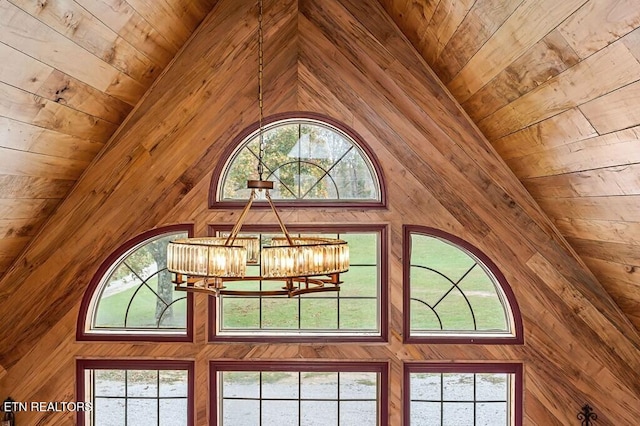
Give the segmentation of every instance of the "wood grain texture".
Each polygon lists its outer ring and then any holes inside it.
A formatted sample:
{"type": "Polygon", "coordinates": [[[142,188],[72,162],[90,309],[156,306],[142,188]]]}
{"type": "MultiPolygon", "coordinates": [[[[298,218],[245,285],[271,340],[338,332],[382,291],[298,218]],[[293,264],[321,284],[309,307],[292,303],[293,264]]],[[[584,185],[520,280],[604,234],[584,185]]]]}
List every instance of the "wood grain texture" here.
{"type": "Polygon", "coordinates": [[[530,48],[571,14],[584,4],[587,0],[574,0],[558,3],[551,0],[526,0],[516,9],[494,34],[468,62],[465,66],[451,81],[447,86],[459,102],[465,101],[516,59],[530,48]]]}
{"type": "MultiPolygon", "coordinates": [[[[389,193],[387,209],[283,209],[282,216],[286,223],[381,223],[389,226],[389,341],[381,344],[206,343],[206,296],[195,297],[195,341],[187,344],[75,342],[75,330],[80,298],[100,263],[124,241],[151,228],[190,221],[201,236],[209,223],[232,224],[238,211],[208,209],[207,199],[212,170],[235,135],[257,120],[256,80],[255,6],[233,0],[221,0],[190,42],[79,181],[76,187],[0,283],[0,301],[16,309],[0,317],[0,338],[9,344],[0,352],[0,363],[6,371],[0,379],[0,390],[19,400],[73,400],[76,358],[159,358],[195,360],[196,368],[196,425],[207,425],[210,402],[206,363],[212,359],[243,360],[376,360],[390,363],[389,424],[402,424],[402,363],[416,361],[523,362],[525,369],[525,421],[533,424],[562,425],[575,423],[575,412],[586,400],[598,408],[600,425],[632,424],[639,415],[640,373],[630,366],[640,365],[640,336],[592,274],[584,266],[488,142],[469,120],[377,3],[354,0],[270,0],[266,2],[267,51],[281,60],[266,63],[268,93],[265,103],[266,115],[299,109],[329,115],[360,132],[380,160],[389,193]],[[407,345],[402,343],[402,224],[434,226],[464,238],[490,255],[510,282],[521,309],[525,331],[524,345],[407,345]],[[34,291],[40,292],[38,300],[24,298],[34,291]],[[23,282],[18,292],[10,283],[23,282]]],[[[73,424],[70,413],[26,413],[22,420],[29,424],[73,424]]],[[[246,223],[265,222],[265,213],[252,211],[246,223]]]]}
{"type": "MultiPolygon", "coordinates": [[[[447,84],[464,66],[482,46],[515,10],[521,4],[522,0],[480,0],[474,2],[471,8],[446,44],[441,40],[437,59],[426,58],[438,75],[443,83],[447,84]]],[[[440,2],[445,5],[449,2],[440,2]]]]}
{"type": "MultiPolygon", "coordinates": [[[[501,2],[505,8],[517,7],[507,16],[494,8],[481,15],[475,15],[473,10],[490,5],[491,1],[477,1],[435,61],[430,55],[422,55],[540,205],[555,222],[566,224],[565,220],[613,220],[630,230],[637,228],[638,146],[640,63],[640,4],[634,0],[589,0],[557,3],[538,0],[501,2]],[[468,41],[463,48],[455,44],[458,37],[468,41]]],[[[420,53],[438,44],[438,38],[422,30],[424,25],[406,16],[410,11],[433,3],[426,0],[410,2],[386,0],[381,3],[420,53]],[[418,32],[425,37],[413,37],[418,32]]],[[[589,252],[591,258],[610,258],[608,242],[617,248],[617,241],[601,241],[600,223],[582,223],[580,241],[590,241],[589,252]]],[[[611,293],[618,295],[629,288],[615,288],[616,280],[599,270],[596,274],[611,293]]],[[[640,294],[632,291],[624,300],[627,307],[640,302],[640,294]]],[[[639,330],[640,322],[628,307],[626,312],[639,330]]],[[[577,240],[565,233],[570,229],[563,226],[563,234],[572,242],[577,240]]],[[[639,250],[635,241],[624,250],[639,250]]],[[[454,0],[443,0],[447,7],[453,7],[454,0]]]]}
{"type": "MultiPolygon", "coordinates": [[[[0,197],[22,204],[27,197],[36,205],[44,199],[57,200],[47,210],[50,214],[61,200],[137,103],[148,88],[173,58],[198,24],[214,5],[216,0],[136,2],[149,21],[128,2],[117,0],[58,0],[50,1],[0,0],[0,142],[0,197]],[[149,12],[155,6],[159,7],[156,12],[149,12]]],[[[0,262],[0,275],[5,271],[21,250],[18,245],[6,241],[0,262]]],[[[33,212],[30,227],[42,226],[43,220],[38,210],[33,212]]],[[[13,229],[28,225],[15,222],[13,229]]]]}

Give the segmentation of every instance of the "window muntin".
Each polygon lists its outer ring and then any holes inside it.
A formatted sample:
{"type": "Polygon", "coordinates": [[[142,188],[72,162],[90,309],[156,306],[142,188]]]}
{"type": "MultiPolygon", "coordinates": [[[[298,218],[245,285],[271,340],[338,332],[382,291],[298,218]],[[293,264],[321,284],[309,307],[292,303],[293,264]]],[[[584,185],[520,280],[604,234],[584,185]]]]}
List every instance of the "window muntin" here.
{"type": "Polygon", "coordinates": [[[412,425],[499,426],[522,425],[522,366],[518,364],[437,364],[405,364],[405,408],[405,423],[412,425]]]}
{"type": "MultiPolygon", "coordinates": [[[[383,198],[381,186],[376,168],[364,149],[346,132],[334,126],[318,120],[307,118],[293,118],[273,122],[265,126],[263,136],[265,149],[263,155],[264,179],[275,181],[270,196],[275,200],[312,203],[316,202],[323,203],[331,202],[350,203],[364,202],[381,204],[383,198]]],[[[243,140],[231,155],[223,170],[218,184],[216,202],[242,201],[248,199],[249,191],[246,186],[247,179],[257,179],[257,170],[259,154],[259,139],[257,129],[243,140]]]]}
{"type": "Polygon", "coordinates": [[[82,426],[105,426],[162,425],[191,426],[193,422],[193,366],[192,362],[176,361],[131,361],[109,360],[79,360],[78,365],[78,400],[91,404],[91,410],[78,413],[78,424],[82,426]]]}
{"type": "MultiPolygon", "coordinates": [[[[341,284],[340,291],[311,294],[290,298],[279,296],[264,296],[238,297],[221,296],[210,299],[210,340],[255,340],[255,338],[277,340],[299,340],[319,338],[381,340],[386,332],[386,256],[381,255],[386,252],[386,228],[378,226],[363,226],[357,227],[331,226],[332,233],[310,226],[290,228],[291,235],[320,235],[343,239],[350,244],[350,268],[348,272],[340,274],[341,284]]],[[[261,237],[262,245],[267,245],[270,237],[274,235],[282,235],[272,228],[244,226],[243,233],[261,237]]],[[[255,281],[235,285],[247,290],[278,289],[284,284],[279,281],[255,281]]],[[[260,264],[248,266],[247,275],[258,275],[260,264]]],[[[220,227],[211,227],[212,234],[226,235],[220,227]]]]}
{"type": "Polygon", "coordinates": [[[233,362],[212,362],[210,367],[212,392],[212,425],[228,425],[247,424],[267,426],[284,425],[313,425],[324,426],[350,424],[387,425],[387,410],[388,368],[386,363],[342,363],[320,362],[291,363],[267,362],[233,362]]]}
{"type": "Polygon", "coordinates": [[[408,262],[405,266],[405,328],[408,335],[405,339],[468,339],[463,342],[472,343],[481,340],[486,343],[510,340],[515,341],[521,338],[521,322],[513,313],[514,300],[506,282],[494,264],[476,249],[460,239],[440,231],[419,227],[405,227],[405,258],[408,262]]]}
{"type": "Polygon", "coordinates": [[[129,241],[116,251],[103,263],[88,289],[81,310],[82,329],[78,334],[78,339],[123,339],[146,336],[152,340],[156,338],[181,339],[188,338],[189,330],[190,295],[174,291],[171,274],[166,270],[166,248],[169,240],[188,237],[191,226],[177,225],[151,231],[129,241]]]}

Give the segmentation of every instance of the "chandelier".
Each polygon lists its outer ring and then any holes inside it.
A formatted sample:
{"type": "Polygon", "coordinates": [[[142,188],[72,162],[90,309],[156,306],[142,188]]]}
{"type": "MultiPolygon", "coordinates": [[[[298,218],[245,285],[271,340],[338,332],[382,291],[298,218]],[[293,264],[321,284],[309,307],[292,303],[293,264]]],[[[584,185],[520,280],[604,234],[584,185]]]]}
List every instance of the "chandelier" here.
{"type": "Polygon", "coordinates": [[[323,237],[296,237],[290,235],[271,199],[269,191],[273,189],[273,182],[263,180],[263,156],[264,152],[263,105],[263,3],[259,0],[258,27],[258,62],[259,150],[257,172],[260,179],[248,181],[247,186],[251,191],[249,199],[228,236],[178,239],[170,242],[167,249],[167,269],[176,275],[174,281],[176,290],[207,293],[211,295],[250,296],[277,296],[282,295],[290,297],[312,292],[339,291],[340,273],[349,270],[349,251],[347,243],[343,240],[323,237]],[[271,238],[271,246],[261,247],[260,237],[238,235],[254,200],[263,193],[281,229],[283,236],[271,238]],[[230,282],[265,281],[269,280],[284,281],[283,288],[274,290],[246,290],[226,287],[230,282]],[[247,265],[260,264],[260,276],[247,276],[247,265]]]}

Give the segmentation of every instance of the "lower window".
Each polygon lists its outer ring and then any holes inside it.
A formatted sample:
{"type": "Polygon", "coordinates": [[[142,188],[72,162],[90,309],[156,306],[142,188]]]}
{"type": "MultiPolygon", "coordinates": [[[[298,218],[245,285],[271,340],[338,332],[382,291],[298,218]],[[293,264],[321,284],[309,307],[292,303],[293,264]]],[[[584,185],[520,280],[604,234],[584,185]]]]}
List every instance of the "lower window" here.
{"type": "Polygon", "coordinates": [[[296,425],[300,426],[363,425],[387,425],[387,407],[388,367],[386,363],[292,362],[212,362],[210,367],[212,396],[210,425],[234,426],[239,425],[266,426],[296,425]]]}
{"type": "Polygon", "coordinates": [[[141,361],[79,360],[77,364],[78,384],[78,400],[84,402],[84,406],[90,409],[78,413],[78,425],[107,426],[162,425],[193,426],[193,363],[178,361],[141,361]]]}
{"type": "Polygon", "coordinates": [[[445,364],[414,363],[405,365],[405,424],[412,425],[487,426],[520,426],[522,422],[522,366],[518,364],[445,364]]]}

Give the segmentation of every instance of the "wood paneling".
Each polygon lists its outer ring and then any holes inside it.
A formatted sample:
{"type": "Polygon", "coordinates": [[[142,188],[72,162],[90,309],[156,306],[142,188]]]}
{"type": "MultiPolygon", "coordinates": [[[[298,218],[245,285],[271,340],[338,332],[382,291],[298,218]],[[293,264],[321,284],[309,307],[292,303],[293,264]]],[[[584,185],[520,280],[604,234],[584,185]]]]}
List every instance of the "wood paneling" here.
{"type": "MultiPolygon", "coordinates": [[[[0,0],[0,126],[0,197],[9,200],[32,198],[33,203],[40,203],[39,199],[61,200],[158,76],[174,57],[198,24],[214,5],[216,0],[164,0],[160,1],[70,0],[39,1],[21,0],[0,0]]],[[[3,243],[0,237],[0,244],[5,247],[0,264],[0,277],[25,244],[3,243]]],[[[33,212],[31,227],[43,224],[39,210],[33,212]]]]}
{"type": "MultiPolygon", "coordinates": [[[[616,259],[605,249],[623,244],[625,248],[614,253],[639,252],[638,244],[631,235],[624,244],[617,240],[620,231],[626,234],[639,225],[637,204],[640,143],[638,128],[640,120],[640,4],[635,0],[579,0],[561,3],[541,0],[514,0],[499,2],[502,9],[492,9],[481,15],[474,10],[490,6],[491,1],[478,0],[437,58],[423,53],[424,57],[536,200],[561,229],[570,242],[581,241],[574,248],[594,265],[593,259],[610,260],[623,264],[622,258],[616,259]],[[599,220],[612,221],[610,239],[606,241],[606,232],[599,220]],[[574,237],[579,227],[580,238],[574,237]]],[[[424,52],[439,43],[436,36],[423,30],[423,24],[408,16],[412,11],[433,3],[426,0],[407,2],[399,0],[381,0],[382,4],[419,52],[424,52]]],[[[611,294],[621,295],[624,290],[604,267],[593,271],[611,294]]],[[[640,292],[627,293],[624,310],[639,330],[640,321],[633,307],[640,303],[640,292]]],[[[437,1],[439,7],[452,8],[456,0],[437,1]]]]}
{"type": "MultiPolygon", "coordinates": [[[[0,301],[13,309],[0,317],[0,363],[7,372],[0,378],[0,392],[21,400],[74,400],[75,358],[167,358],[196,360],[196,425],[207,425],[210,400],[206,366],[209,359],[252,360],[376,360],[390,363],[390,425],[402,423],[402,362],[423,361],[523,362],[525,374],[525,420],[532,424],[573,424],[579,407],[587,401],[597,409],[601,425],[632,424],[640,415],[640,355],[640,337],[617,305],[575,254],[500,157],[464,114],[378,3],[355,0],[266,0],[266,114],[303,110],[330,115],[360,132],[379,159],[389,193],[387,209],[281,209],[286,223],[380,223],[389,225],[389,342],[372,344],[206,343],[206,296],[196,295],[195,342],[184,344],[75,342],[76,315],[83,292],[102,261],[122,242],[148,229],[173,223],[194,222],[197,234],[203,235],[209,223],[233,223],[238,212],[208,209],[207,200],[212,170],[235,135],[258,119],[256,92],[256,5],[234,0],[221,0],[183,51],[84,174],[75,188],[0,283],[0,301]],[[488,254],[507,277],[519,303],[525,328],[524,345],[403,345],[402,340],[402,224],[434,226],[464,238],[488,254]]],[[[557,139],[557,147],[592,138],[592,131],[580,125],[582,114],[573,109],[575,119],[557,139]]],[[[72,424],[71,414],[28,412],[20,420],[30,424],[72,424]]],[[[246,223],[265,222],[265,213],[251,211],[246,223]]],[[[542,134],[555,126],[540,126],[542,134]]]]}

